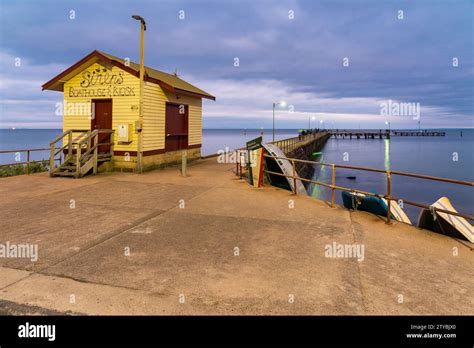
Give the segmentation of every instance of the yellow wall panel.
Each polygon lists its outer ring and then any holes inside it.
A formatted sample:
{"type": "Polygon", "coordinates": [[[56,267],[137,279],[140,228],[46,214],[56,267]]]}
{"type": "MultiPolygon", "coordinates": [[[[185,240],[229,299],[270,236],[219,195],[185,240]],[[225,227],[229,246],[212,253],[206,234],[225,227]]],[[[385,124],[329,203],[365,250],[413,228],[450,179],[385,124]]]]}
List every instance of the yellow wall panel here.
{"type": "Polygon", "coordinates": [[[144,97],[144,127],[143,131],[144,135],[144,150],[165,149],[165,124],[166,102],[172,102],[189,106],[188,117],[188,129],[189,137],[188,141],[189,145],[202,144],[202,102],[201,98],[197,98],[185,96],[180,96],[177,100],[176,95],[165,91],[157,84],[145,82],[144,97]]]}
{"type": "MultiPolygon", "coordinates": [[[[139,101],[140,89],[139,79],[135,76],[114,66],[108,73],[112,75],[120,76],[123,80],[117,87],[126,88],[124,95],[114,96],[114,90],[108,89],[109,85],[100,85],[99,82],[84,89],[81,84],[86,78],[85,72],[91,72],[95,69],[104,69],[102,65],[95,63],[69,80],[64,85],[64,95],[65,109],[70,105],[90,105],[92,99],[112,99],[112,120],[113,128],[117,135],[118,125],[122,123],[132,124],[132,143],[124,144],[119,144],[115,141],[114,150],[123,151],[137,151],[137,134],[134,128],[135,122],[139,120],[139,101]],[[77,93],[84,90],[94,89],[101,96],[85,96],[77,93]]],[[[188,141],[189,145],[202,144],[202,102],[201,98],[182,96],[178,99],[176,95],[165,91],[155,83],[145,82],[143,97],[143,129],[142,133],[143,151],[165,149],[165,122],[166,102],[188,105],[188,128],[189,136],[188,141]]],[[[77,113],[74,106],[72,112],[64,112],[63,125],[64,130],[71,129],[79,129],[90,130],[91,126],[90,114],[77,113]]],[[[109,86],[114,87],[113,83],[109,86]]]]}
{"type": "MultiPolygon", "coordinates": [[[[68,81],[64,85],[64,102],[65,109],[68,108],[68,103],[73,103],[71,108],[72,113],[64,112],[63,121],[63,126],[64,130],[71,129],[91,129],[91,122],[90,115],[85,115],[74,110],[82,111],[82,106],[75,107],[74,104],[82,104],[87,105],[93,99],[112,99],[112,126],[117,135],[118,125],[122,123],[132,124],[132,128],[139,117],[139,79],[129,73],[124,71],[119,68],[114,66],[109,73],[111,75],[122,76],[123,82],[117,85],[111,84],[109,90],[109,85],[100,85],[100,83],[86,88],[81,88],[81,83],[85,78],[84,72],[91,72],[95,69],[104,69],[102,65],[95,63],[68,81]],[[91,88],[97,92],[100,88],[99,96],[75,96],[77,91],[90,89],[91,88]],[[125,92],[126,95],[114,96],[114,92],[125,92]],[[126,88],[126,90],[114,90],[114,87],[119,88],[126,88]]],[[[127,151],[137,151],[137,133],[133,130],[132,143],[122,144],[115,143],[114,150],[127,151]]]]}

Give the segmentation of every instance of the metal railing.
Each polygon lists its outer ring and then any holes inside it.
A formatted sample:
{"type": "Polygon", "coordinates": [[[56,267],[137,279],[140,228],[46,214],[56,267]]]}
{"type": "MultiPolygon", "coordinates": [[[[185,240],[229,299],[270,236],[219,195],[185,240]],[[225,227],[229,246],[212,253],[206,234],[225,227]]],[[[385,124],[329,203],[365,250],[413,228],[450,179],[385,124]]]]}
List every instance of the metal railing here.
{"type": "MultiPolygon", "coordinates": [[[[450,179],[432,176],[396,171],[384,170],[380,169],[345,165],[330,164],[308,160],[304,160],[293,158],[281,157],[264,154],[264,157],[276,159],[281,159],[290,161],[292,165],[292,175],[288,175],[267,170],[263,170],[264,173],[285,177],[293,180],[293,193],[297,195],[297,188],[296,181],[298,180],[329,188],[331,189],[331,207],[335,207],[335,191],[337,190],[363,194],[369,196],[387,199],[387,211],[386,222],[391,224],[391,201],[401,201],[409,205],[415,206],[420,208],[462,217],[470,220],[474,220],[474,216],[426,205],[416,202],[402,199],[398,197],[392,196],[392,175],[410,177],[454,184],[474,187],[474,182],[450,179]],[[387,190],[384,195],[336,185],[336,168],[357,170],[381,173],[386,175],[387,190]],[[331,184],[326,183],[300,177],[297,174],[295,163],[299,163],[331,167],[331,184]]],[[[326,131],[270,142],[281,148],[283,152],[287,153],[292,151],[307,141],[310,141],[323,135],[332,134],[326,131]]],[[[247,162],[243,153],[248,152],[244,149],[236,149],[236,175],[243,178],[243,168],[245,168],[247,162]]]]}
{"type": "MultiPolygon", "coordinates": [[[[290,138],[278,140],[273,141],[268,143],[278,146],[283,152],[288,153],[292,151],[301,146],[303,143],[312,141],[313,140],[329,134],[327,131],[321,131],[323,132],[312,133],[290,138]]],[[[236,175],[242,178],[243,174],[242,168],[246,166],[247,158],[247,149],[244,147],[232,150],[223,154],[236,153],[236,175]]],[[[215,157],[220,154],[213,154],[211,155],[200,157],[204,159],[215,157]]]]}
{"type": "Polygon", "coordinates": [[[288,175],[271,171],[264,170],[264,173],[286,177],[292,179],[294,183],[293,188],[293,193],[296,194],[296,180],[299,180],[321,186],[326,187],[331,189],[331,207],[335,206],[335,191],[337,190],[363,194],[369,196],[387,199],[387,211],[386,222],[391,224],[391,201],[402,201],[403,203],[425,209],[430,209],[439,212],[462,217],[470,220],[474,220],[474,216],[460,213],[425,205],[417,202],[402,199],[391,195],[392,187],[391,179],[393,175],[403,176],[448,183],[474,187],[474,182],[470,182],[411,173],[378,169],[365,167],[331,164],[313,161],[282,157],[272,156],[265,154],[264,157],[270,158],[287,160],[292,163],[293,171],[293,175],[288,175]],[[339,186],[336,185],[336,168],[347,169],[384,173],[387,180],[387,190],[385,195],[372,193],[361,190],[339,186]],[[297,176],[295,162],[303,163],[307,164],[331,167],[332,171],[331,180],[331,184],[324,183],[318,181],[297,176]]]}
{"type": "Polygon", "coordinates": [[[0,154],[13,153],[26,153],[26,160],[27,161],[10,163],[0,164],[0,167],[3,167],[17,165],[25,165],[26,167],[26,174],[30,175],[30,165],[36,163],[49,163],[50,161],[49,159],[33,160],[31,160],[31,153],[33,152],[46,151],[50,151],[50,148],[34,148],[32,149],[8,150],[0,150],[0,154]]]}

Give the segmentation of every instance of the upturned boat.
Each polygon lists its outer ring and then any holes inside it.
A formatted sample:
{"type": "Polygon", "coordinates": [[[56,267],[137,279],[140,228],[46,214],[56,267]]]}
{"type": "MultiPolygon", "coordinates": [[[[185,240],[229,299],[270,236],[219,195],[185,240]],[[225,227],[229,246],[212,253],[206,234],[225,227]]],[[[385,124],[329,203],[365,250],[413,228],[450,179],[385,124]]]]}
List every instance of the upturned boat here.
{"type": "MultiPolygon", "coordinates": [[[[344,191],[343,190],[342,195],[343,204],[347,209],[366,211],[377,215],[386,217],[388,209],[388,204],[386,199],[377,197],[370,196],[360,193],[344,191]]],[[[391,202],[390,209],[391,214],[390,215],[391,219],[406,223],[411,225],[411,221],[401,207],[395,202],[391,202]]]]}
{"type": "Polygon", "coordinates": [[[448,211],[457,212],[447,197],[442,197],[432,204],[430,209],[422,209],[418,218],[418,227],[425,229],[457,238],[465,239],[474,244],[474,228],[465,218],[437,211],[433,208],[443,209],[448,211]]]}

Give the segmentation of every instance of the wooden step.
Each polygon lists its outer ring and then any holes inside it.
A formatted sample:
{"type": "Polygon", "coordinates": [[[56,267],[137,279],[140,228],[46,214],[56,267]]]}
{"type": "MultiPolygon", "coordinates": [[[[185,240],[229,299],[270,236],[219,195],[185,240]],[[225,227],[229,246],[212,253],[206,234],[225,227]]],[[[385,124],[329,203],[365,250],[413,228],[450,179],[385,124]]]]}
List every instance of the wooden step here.
{"type": "Polygon", "coordinates": [[[81,177],[87,174],[94,166],[94,158],[90,158],[89,160],[84,163],[81,167],[79,172],[81,177]]]}
{"type": "MultiPolygon", "coordinates": [[[[90,173],[94,167],[94,154],[92,153],[87,155],[82,155],[81,160],[80,166],[81,167],[77,168],[77,156],[70,157],[60,166],[56,168],[54,172],[50,174],[51,176],[68,177],[82,177],[90,173]]],[[[111,161],[113,156],[109,153],[103,153],[97,155],[97,167],[101,165],[102,163],[111,161]]]]}
{"type": "Polygon", "coordinates": [[[75,176],[75,172],[56,172],[51,175],[56,176],[67,177],[71,177],[75,176]]]}
{"type": "Polygon", "coordinates": [[[110,161],[112,156],[109,154],[101,154],[103,155],[98,155],[98,162],[103,162],[110,161]]]}

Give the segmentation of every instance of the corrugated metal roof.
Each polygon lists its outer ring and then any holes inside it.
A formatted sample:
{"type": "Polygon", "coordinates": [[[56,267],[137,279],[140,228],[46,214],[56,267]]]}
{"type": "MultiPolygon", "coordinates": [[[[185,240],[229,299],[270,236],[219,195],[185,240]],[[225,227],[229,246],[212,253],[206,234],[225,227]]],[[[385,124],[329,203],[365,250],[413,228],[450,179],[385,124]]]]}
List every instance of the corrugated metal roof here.
{"type": "MultiPolygon", "coordinates": [[[[215,97],[206,92],[172,74],[170,74],[145,66],[145,70],[147,75],[152,78],[159,80],[175,88],[203,95],[213,98],[215,97]]],[[[101,54],[112,60],[114,60],[124,64],[126,63],[125,59],[120,58],[107,53],[102,51],[96,50],[101,54]]],[[[140,65],[136,63],[130,61],[129,66],[134,70],[139,71],[140,65]]]]}
{"type": "MultiPolygon", "coordinates": [[[[102,56],[102,59],[106,59],[117,63],[125,68],[125,66],[134,71],[138,75],[140,68],[139,64],[132,62],[128,63],[123,59],[102,51],[96,50],[72,66],[43,85],[43,89],[60,90],[60,86],[64,83],[64,78],[68,78],[69,73],[74,73],[75,69],[87,64],[85,63],[91,59],[102,56]]],[[[153,80],[156,80],[162,83],[162,86],[171,86],[173,91],[175,89],[177,93],[184,92],[188,92],[192,95],[200,96],[206,98],[215,100],[215,97],[208,93],[172,74],[167,73],[145,66],[145,75],[153,80]]]]}

